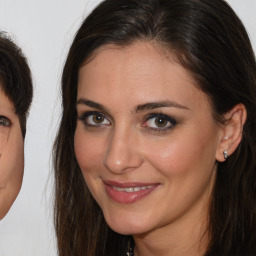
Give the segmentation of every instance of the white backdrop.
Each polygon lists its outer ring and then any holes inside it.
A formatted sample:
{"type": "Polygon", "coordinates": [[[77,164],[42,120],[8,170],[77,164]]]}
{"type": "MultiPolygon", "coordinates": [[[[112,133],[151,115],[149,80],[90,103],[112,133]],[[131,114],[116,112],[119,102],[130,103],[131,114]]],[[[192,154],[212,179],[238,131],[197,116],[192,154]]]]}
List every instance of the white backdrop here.
{"type": "MultiPolygon", "coordinates": [[[[67,52],[74,34],[84,18],[100,0],[15,0],[0,0],[0,29],[8,32],[21,47],[27,57],[32,70],[34,86],[34,98],[28,122],[25,150],[25,171],[22,189],[10,212],[0,223],[0,256],[57,256],[52,220],[52,179],[51,150],[60,114],[60,96],[59,92],[61,71],[67,52]]],[[[244,23],[250,36],[256,52],[256,0],[230,0],[228,1],[238,14],[244,23]]]]}

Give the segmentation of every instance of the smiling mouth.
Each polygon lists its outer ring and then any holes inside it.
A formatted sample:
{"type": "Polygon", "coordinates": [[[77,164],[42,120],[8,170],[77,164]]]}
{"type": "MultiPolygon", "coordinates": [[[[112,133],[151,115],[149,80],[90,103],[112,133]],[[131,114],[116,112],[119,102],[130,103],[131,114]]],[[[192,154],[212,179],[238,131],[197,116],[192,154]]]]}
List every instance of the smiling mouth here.
{"type": "Polygon", "coordinates": [[[151,185],[150,186],[134,187],[122,188],[114,186],[113,187],[114,190],[121,192],[125,192],[129,193],[136,192],[144,190],[153,188],[155,186],[151,185]]]}
{"type": "Polygon", "coordinates": [[[147,196],[157,188],[160,184],[152,184],[132,183],[119,183],[112,181],[104,181],[105,189],[107,194],[109,198],[116,202],[124,204],[128,204],[133,203],[137,201],[146,197],[147,196]]]}

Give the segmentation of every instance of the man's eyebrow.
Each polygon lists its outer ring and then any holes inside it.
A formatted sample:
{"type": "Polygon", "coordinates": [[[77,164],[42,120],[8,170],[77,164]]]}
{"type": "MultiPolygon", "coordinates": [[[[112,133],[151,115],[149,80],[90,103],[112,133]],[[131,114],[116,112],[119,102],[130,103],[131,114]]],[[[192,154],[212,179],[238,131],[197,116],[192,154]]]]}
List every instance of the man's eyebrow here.
{"type": "Polygon", "coordinates": [[[151,102],[140,105],[139,105],[135,108],[135,112],[141,112],[145,110],[151,110],[164,107],[170,107],[183,109],[187,110],[191,110],[187,107],[185,106],[183,106],[173,101],[162,101],[158,102],[151,102]]]}
{"type": "Polygon", "coordinates": [[[76,105],[82,104],[90,107],[95,108],[103,112],[107,112],[107,109],[102,105],[93,101],[87,99],[81,98],[76,101],[76,105]]]}

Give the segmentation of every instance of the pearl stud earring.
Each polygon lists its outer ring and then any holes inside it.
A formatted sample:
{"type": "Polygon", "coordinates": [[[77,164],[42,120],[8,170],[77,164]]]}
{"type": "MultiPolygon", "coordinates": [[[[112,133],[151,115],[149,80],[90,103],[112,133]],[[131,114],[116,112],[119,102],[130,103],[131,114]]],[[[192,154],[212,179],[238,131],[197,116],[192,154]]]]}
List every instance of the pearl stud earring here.
{"type": "Polygon", "coordinates": [[[223,151],[224,159],[226,160],[228,157],[227,151],[225,150],[223,151]]]}

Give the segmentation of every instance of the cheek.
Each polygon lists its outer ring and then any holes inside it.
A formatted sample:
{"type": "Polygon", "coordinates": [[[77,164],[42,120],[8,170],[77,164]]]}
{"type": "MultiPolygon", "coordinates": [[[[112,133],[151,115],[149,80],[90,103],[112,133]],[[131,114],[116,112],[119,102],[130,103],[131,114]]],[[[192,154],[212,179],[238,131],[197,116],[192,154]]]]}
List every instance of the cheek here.
{"type": "Polygon", "coordinates": [[[74,140],[75,155],[81,170],[84,176],[85,177],[87,173],[89,173],[93,175],[98,168],[97,168],[102,161],[104,144],[103,143],[101,139],[97,139],[96,137],[92,136],[87,136],[85,132],[83,131],[78,127],[75,133],[74,140]]]}
{"type": "Polygon", "coordinates": [[[1,155],[7,143],[9,136],[10,131],[10,127],[3,127],[1,124],[0,127],[0,155],[1,155]]]}
{"type": "Polygon", "coordinates": [[[22,136],[14,138],[13,140],[12,135],[9,138],[9,139],[4,148],[0,158],[0,181],[1,185],[12,184],[17,184],[21,183],[23,173],[24,165],[24,142],[22,136]]]}
{"type": "Polygon", "coordinates": [[[18,194],[20,190],[22,182],[24,165],[24,142],[21,133],[18,131],[13,131],[10,135],[1,155],[0,160],[0,214],[3,218],[11,206],[18,194]]]}
{"type": "Polygon", "coordinates": [[[175,134],[167,139],[162,140],[157,143],[153,143],[147,146],[149,150],[144,154],[147,155],[147,160],[160,172],[165,176],[186,175],[188,174],[190,170],[195,170],[199,172],[205,170],[211,169],[215,161],[215,144],[209,140],[209,137],[205,134],[201,134],[198,137],[198,133],[192,132],[184,133],[180,136],[175,134]]]}
{"type": "MultiPolygon", "coordinates": [[[[187,166],[191,166],[193,159],[191,155],[190,151],[186,145],[185,147],[186,144],[181,141],[180,140],[177,144],[176,140],[171,142],[165,142],[159,143],[155,145],[150,146],[149,148],[154,148],[154,150],[152,150],[148,151],[147,155],[147,159],[151,164],[153,166],[161,173],[165,176],[173,176],[178,174],[182,174],[183,172],[187,170],[187,166]]],[[[193,152],[197,155],[199,153],[193,152]]]]}
{"type": "Polygon", "coordinates": [[[97,195],[99,195],[101,192],[102,187],[98,185],[102,182],[100,178],[102,170],[103,170],[102,165],[102,161],[104,153],[103,151],[105,147],[102,139],[98,137],[89,136],[85,133],[83,128],[81,129],[78,128],[75,133],[74,140],[74,146],[76,158],[81,171],[88,188],[96,201],[100,204],[100,200],[97,195]]]}

